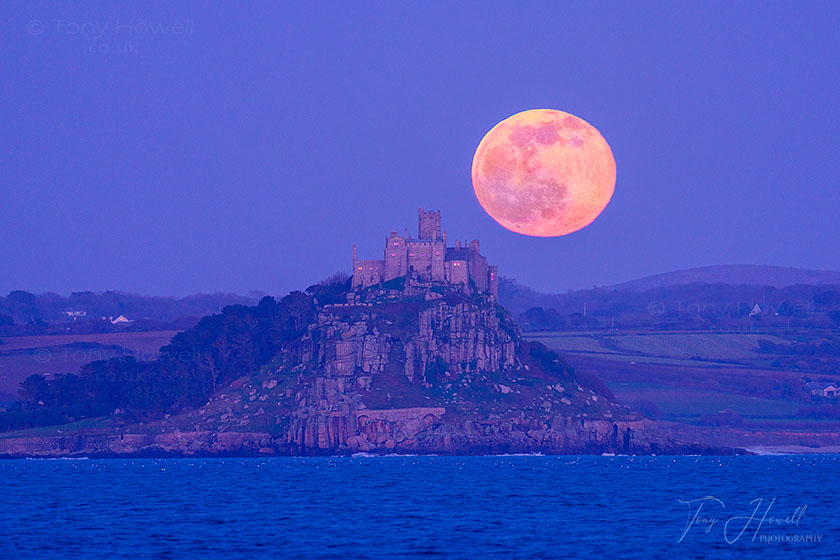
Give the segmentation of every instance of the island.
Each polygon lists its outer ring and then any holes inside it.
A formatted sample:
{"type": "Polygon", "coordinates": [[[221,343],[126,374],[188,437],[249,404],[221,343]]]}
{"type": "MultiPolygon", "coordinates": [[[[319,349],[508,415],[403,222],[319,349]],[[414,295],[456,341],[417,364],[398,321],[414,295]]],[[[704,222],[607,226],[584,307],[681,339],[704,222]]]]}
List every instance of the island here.
{"type": "Polygon", "coordinates": [[[266,296],[256,306],[231,305],[175,336],[154,361],[145,362],[123,357],[86,364],[80,375],[32,376],[22,384],[23,407],[0,414],[7,430],[0,435],[0,457],[118,456],[203,456],[401,454],[730,454],[744,451],[708,442],[701,431],[659,423],[620,403],[597,376],[575,372],[560,355],[538,342],[525,340],[511,314],[497,302],[498,268],[487,263],[477,240],[449,245],[438,213],[419,210],[417,238],[392,232],[386,237],[383,260],[360,260],[353,246],[353,275],[339,274],[278,300],[266,296]]]}

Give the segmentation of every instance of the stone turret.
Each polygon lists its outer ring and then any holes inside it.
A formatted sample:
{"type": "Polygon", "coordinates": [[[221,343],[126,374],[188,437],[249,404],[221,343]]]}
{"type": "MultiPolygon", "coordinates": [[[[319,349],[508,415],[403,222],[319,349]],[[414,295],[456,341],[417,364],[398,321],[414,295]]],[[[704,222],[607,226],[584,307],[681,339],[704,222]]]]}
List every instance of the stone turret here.
{"type": "Polygon", "coordinates": [[[498,267],[494,265],[490,265],[488,268],[488,290],[493,299],[496,300],[498,299],[498,267]]]}
{"type": "Polygon", "coordinates": [[[438,240],[441,236],[441,218],[440,211],[426,211],[421,207],[418,212],[418,239],[438,240]]]}

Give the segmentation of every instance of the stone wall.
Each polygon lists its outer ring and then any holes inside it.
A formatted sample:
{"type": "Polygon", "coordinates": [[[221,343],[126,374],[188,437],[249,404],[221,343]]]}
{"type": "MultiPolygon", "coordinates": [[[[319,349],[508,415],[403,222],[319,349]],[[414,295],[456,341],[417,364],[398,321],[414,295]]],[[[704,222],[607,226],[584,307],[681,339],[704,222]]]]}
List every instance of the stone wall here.
{"type": "Polygon", "coordinates": [[[445,264],[446,281],[453,284],[459,284],[468,285],[469,281],[469,271],[466,260],[448,260],[445,264]]]}
{"type": "Polygon", "coordinates": [[[411,240],[407,242],[408,258],[408,268],[410,272],[414,272],[418,279],[428,281],[432,279],[432,256],[434,247],[434,243],[430,240],[411,240]]]}
{"type": "Polygon", "coordinates": [[[384,270],[384,263],[380,260],[354,260],[353,281],[352,285],[354,290],[359,289],[378,284],[382,281],[384,270]]]}

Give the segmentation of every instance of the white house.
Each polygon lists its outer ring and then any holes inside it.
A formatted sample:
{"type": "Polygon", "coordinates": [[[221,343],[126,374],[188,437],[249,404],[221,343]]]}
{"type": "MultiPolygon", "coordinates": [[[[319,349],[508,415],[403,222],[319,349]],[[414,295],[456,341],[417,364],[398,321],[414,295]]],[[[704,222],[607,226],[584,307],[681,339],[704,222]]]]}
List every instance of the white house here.
{"type": "Polygon", "coordinates": [[[806,387],[812,395],[828,398],[834,398],[838,396],[838,388],[835,384],[824,382],[811,382],[806,384],[806,387]]]}
{"type": "Polygon", "coordinates": [[[63,313],[74,320],[74,321],[78,318],[82,317],[86,317],[86,311],[66,311],[63,313]]]}

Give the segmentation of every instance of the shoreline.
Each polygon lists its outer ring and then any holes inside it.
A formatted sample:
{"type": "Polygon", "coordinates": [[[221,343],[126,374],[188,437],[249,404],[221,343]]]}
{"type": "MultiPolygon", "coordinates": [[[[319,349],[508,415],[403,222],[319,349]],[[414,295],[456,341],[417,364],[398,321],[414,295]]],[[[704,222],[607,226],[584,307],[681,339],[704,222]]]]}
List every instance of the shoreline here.
{"type": "Polygon", "coordinates": [[[216,459],[220,460],[231,459],[387,459],[422,458],[527,458],[558,459],[565,458],[586,459],[590,458],[601,459],[628,459],[648,457],[658,458],[699,457],[748,457],[757,458],[766,457],[825,456],[840,455],[840,449],[811,452],[791,449],[787,451],[755,452],[751,450],[741,454],[710,454],[706,455],[686,454],[607,455],[587,454],[489,454],[485,455],[471,454],[392,454],[309,455],[262,455],[244,454],[222,455],[184,455],[162,454],[132,455],[52,456],[0,456],[0,461],[75,461],[98,460],[135,460],[142,459],[155,460],[216,459]]]}

